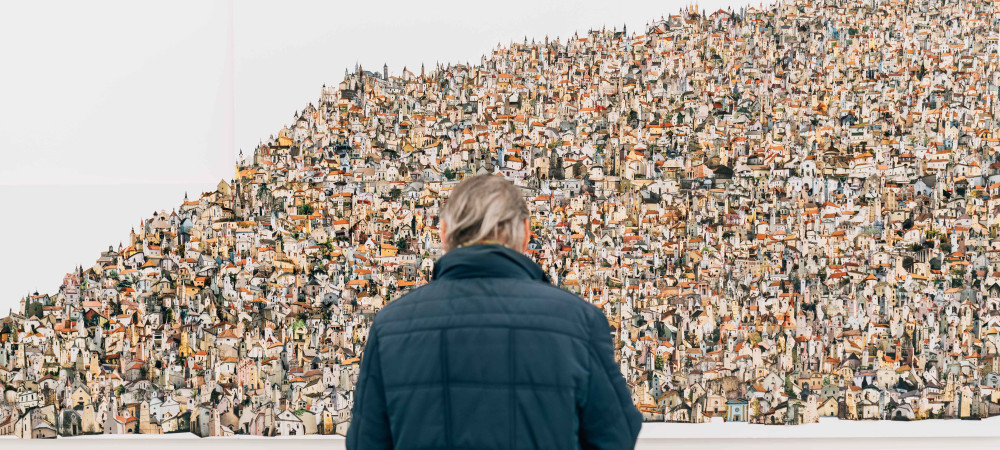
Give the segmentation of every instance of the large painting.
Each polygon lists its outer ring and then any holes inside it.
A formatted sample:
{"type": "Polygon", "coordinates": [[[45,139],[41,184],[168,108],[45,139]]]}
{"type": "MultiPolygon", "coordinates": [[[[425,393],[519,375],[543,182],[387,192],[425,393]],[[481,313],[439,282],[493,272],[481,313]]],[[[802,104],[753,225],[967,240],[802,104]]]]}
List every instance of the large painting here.
{"type": "Polygon", "coordinates": [[[448,64],[396,72],[359,66],[297,113],[294,121],[240,159],[230,180],[149,217],[90,266],[69,267],[61,285],[23,298],[17,311],[0,321],[0,435],[40,438],[103,433],[193,433],[200,436],[344,434],[351,420],[352,394],[372,317],[383,306],[426,282],[440,253],[438,211],[459,179],[483,173],[506,177],[521,187],[532,214],[530,256],[561,286],[604,310],[614,330],[620,368],[646,421],[699,423],[714,420],[768,424],[808,424],[826,416],[850,420],[975,419],[1000,414],[999,281],[996,275],[999,190],[997,8],[987,1],[795,1],[767,7],[706,12],[689,7],[635,30],[605,28],[497,47],[478,64],[448,64]]]}

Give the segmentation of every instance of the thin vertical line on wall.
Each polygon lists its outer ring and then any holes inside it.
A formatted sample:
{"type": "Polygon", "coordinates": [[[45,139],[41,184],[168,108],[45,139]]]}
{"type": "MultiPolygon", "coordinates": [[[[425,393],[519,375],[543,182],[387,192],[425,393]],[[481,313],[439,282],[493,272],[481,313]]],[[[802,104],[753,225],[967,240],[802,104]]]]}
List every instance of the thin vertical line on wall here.
{"type": "Polygon", "coordinates": [[[230,164],[235,158],[237,153],[235,142],[235,55],[234,46],[235,48],[234,26],[234,0],[227,0],[227,42],[224,73],[225,87],[225,95],[228,106],[225,122],[225,149],[228,153],[225,159],[228,167],[231,171],[235,164],[230,164]]]}

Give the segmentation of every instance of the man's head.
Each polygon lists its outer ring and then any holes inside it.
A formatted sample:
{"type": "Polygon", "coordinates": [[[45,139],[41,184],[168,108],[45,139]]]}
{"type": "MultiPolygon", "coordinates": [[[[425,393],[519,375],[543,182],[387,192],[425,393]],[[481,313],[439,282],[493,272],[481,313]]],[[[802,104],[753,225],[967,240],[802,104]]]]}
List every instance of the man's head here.
{"type": "Polygon", "coordinates": [[[529,211],[519,189],[500,176],[480,175],[464,179],[454,188],[442,210],[441,238],[447,252],[462,245],[484,240],[494,240],[499,241],[509,248],[522,252],[526,251],[530,236],[529,225],[529,211]]]}

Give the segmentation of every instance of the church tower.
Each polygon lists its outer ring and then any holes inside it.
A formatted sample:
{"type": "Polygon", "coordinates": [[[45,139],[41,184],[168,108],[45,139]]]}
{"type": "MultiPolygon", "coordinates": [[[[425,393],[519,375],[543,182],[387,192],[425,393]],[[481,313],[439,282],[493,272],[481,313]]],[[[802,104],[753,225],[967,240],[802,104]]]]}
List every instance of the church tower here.
{"type": "Polygon", "coordinates": [[[181,333],[181,342],[178,351],[181,357],[185,358],[191,355],[193,352],[188,343],[188,333],[182,330],[181,333]]]}
{"type": "Polygon", "coordinates": [[[139,412],[138,416],[139,422],[139,433],[147,433],[150,425],[150,417],[149,404],[148,400],[143,400],[140,404],[139,412]]]}

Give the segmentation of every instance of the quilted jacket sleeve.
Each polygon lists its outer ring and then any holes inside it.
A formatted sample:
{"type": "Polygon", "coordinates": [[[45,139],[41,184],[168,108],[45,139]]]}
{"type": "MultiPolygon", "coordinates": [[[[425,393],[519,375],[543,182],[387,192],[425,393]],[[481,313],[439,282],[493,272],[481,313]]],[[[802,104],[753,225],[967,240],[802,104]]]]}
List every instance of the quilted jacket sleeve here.
{"type": "Polygon", "coordinates": [[[363,352],[358,380],[355,391],[351,422],[346,437],[346,449],[362,449],[366,450],[391,449],[393,445],[389,424],[386,401],[375,327],[373,326],[370,331],[368,339],[363,352]]]}
{"type": "Polygon", "coordinates": [[[613,357],[613,341],[611,335],[611,329],[606,317],[600,313],[596,313],[591,316],[591,332],[589,385],[585,398],[579,408],[580,426],[579,438],[582,449],[630,449],[634,448],[642,423],[642,416],[632,402],[630,391],[613,357]]]}

